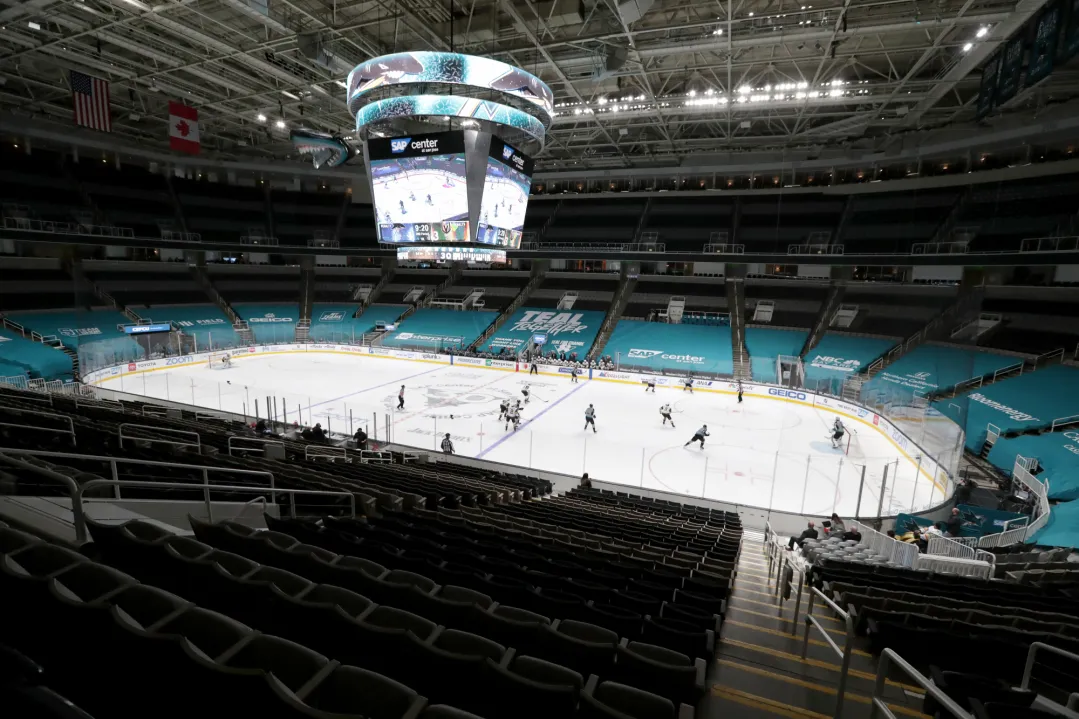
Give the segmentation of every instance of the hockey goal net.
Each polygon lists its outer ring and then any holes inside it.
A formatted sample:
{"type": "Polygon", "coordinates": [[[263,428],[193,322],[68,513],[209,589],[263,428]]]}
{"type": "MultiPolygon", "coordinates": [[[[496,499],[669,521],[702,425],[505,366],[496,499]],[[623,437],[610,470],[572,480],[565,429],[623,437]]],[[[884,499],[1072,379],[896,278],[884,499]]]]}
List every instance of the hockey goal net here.
{"type": "Polygon", "coordinates": [[[846,431],[844,447],[844,454],[853,459],[860,461],[864,461],[866,456],[858,440],[857,432],[847,426],[846,431]]]}
{"type": "Polygon", "coordinates": [[[225,352],[219,352],[215,353],[211,353],[208,360],[208,364],[211,369],[221,369],[231,367],[231,357],[229,353],[225,352]]]}

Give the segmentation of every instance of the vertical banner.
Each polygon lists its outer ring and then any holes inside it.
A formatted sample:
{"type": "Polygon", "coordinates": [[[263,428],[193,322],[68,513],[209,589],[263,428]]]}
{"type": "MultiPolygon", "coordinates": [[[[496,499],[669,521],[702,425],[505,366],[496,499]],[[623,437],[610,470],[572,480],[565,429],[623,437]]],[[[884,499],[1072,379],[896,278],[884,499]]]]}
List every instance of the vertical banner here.
{"type": "Polygon", "coordinates": [[[1018,32],[1016,36],[1007,41],[1004,46],[999,73],[999,78],[994,106],[999,107],[1015,97],[1020,87],[1026,33],[1023,29],[1018,32]]]}
{"type": "Polygon", "coordinates": [[[998,51],[987,61],[983,68],[976,108],[976,118],[980,120],[989,114],[996,107],[996,92],[1001,64],[1002,52],[998,51]]]}
{"type": "Polygon", "coordinates": [[[1025,87],[1032,87],[1046,77],[1052,72],[1060,35],[1062,8],[1062,2],[1055,1],[1048,4],[1036,21],[1033,40],[1030,49],[1025,87]]]}

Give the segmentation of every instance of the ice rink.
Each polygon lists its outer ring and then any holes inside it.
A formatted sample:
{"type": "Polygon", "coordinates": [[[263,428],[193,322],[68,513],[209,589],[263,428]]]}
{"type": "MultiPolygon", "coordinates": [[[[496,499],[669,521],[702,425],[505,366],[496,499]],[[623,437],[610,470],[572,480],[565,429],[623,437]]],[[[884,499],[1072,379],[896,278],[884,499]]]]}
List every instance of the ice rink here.
{"type": "Polygon", "coordinates": [[[538,375],[364,356],[313,353],[258,355],[236,359],[231,368],[215,370],[205,365],[139,373],[106,380],[100,387],[241,413],[266,417],[267,397],[279,420],[319,423],[341,433],[363,425],[371,436],[386,440],[388,420],[392,442],[434,450],[449,431],[458,454],[578,476],[586,470],[593,479],[758,507],[820,515],[875,516],[879,505],[887,515],[942,502],[944,490],[871,424],[844,416],[845,425],[857,432],[849,455],[832,448],[828,432],[836,415],[808,404],[748,395],[740,406],[733,394],[658,387],[653,395],[641,385],[582,379],[574,385],[566,375],[538,375]],[[522,386],[530,383],[532,394],[516,433],[498,421],[500,400],[520,398],[522,386]],[[704,448],[683,446],[704,423],[710,433],[704,448]],[[658,409],[665,401],[673,404],[676,427],[663,426],[658,409]],[[594,404],[598,432],[584,431],[584,410],[594,404]],[[400,385],[405,385],[405,410],[396,410],[400,385]],[[887,479],[881,503],[881,487],[887,465],[887,479]]]}

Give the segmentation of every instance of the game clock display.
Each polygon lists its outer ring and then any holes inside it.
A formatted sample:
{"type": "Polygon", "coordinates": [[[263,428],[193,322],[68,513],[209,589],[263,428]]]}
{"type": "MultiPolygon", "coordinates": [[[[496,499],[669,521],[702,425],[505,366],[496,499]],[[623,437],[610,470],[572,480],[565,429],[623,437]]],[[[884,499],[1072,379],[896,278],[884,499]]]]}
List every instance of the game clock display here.
{"type": "Polygon", "coordinates": [[[463,135],[458,132],[371,139],[368,144],[374,206],[380,243],[470,242],[466,173],[466,159],[463,135]]]}

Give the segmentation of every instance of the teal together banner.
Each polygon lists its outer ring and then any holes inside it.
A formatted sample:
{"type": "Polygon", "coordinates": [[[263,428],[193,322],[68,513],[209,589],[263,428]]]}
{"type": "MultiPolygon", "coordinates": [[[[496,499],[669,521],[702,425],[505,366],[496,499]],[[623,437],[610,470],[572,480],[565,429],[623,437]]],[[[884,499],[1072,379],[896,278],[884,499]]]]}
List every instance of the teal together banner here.
{"type": "Polygon", "coordinates": [[[543,335],[545,339],[543,350],[578,354],[581,359],[589,351],[601,327],[605,313],[600,311],[565,311],[528,307],[517,310],[498,330],[480,350],[497,353],[501,351],[514,354],[525,348],[534,336],[543,335]]]}

